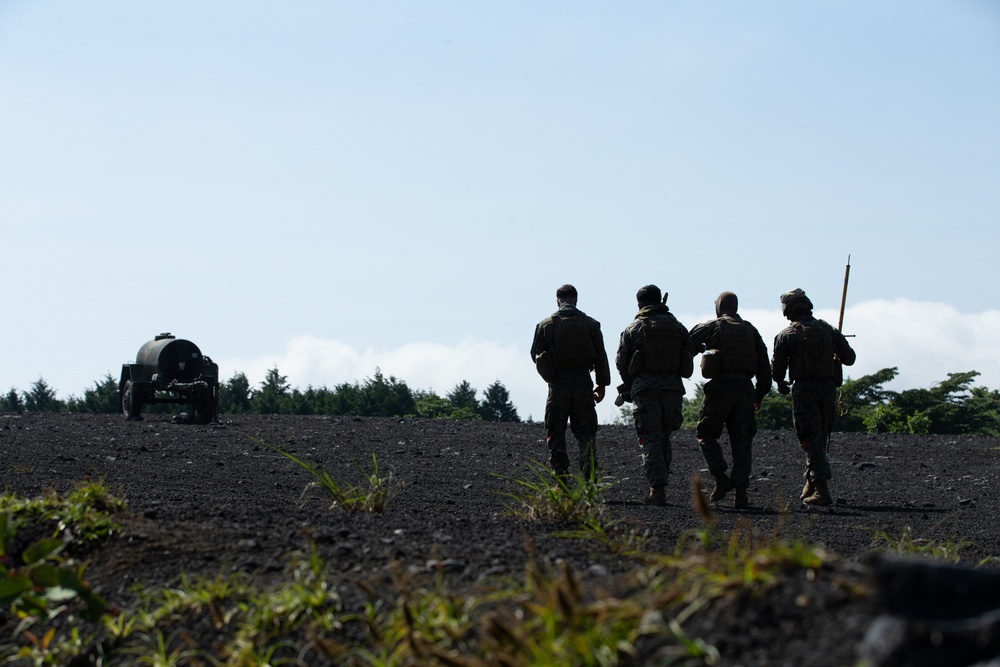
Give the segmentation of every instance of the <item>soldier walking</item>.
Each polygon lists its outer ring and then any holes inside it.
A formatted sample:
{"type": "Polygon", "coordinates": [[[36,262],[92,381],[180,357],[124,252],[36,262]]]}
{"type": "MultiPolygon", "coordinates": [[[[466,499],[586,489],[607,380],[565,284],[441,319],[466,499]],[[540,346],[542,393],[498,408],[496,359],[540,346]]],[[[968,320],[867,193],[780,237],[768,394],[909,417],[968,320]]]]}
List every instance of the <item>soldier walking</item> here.
{"type": "Polygon", "coordinates": [[[646,285],[638,290],[636,297],[639,312],[621,334],[615,363],[622,379],[624,399],[633,403],[634,424],[641,451],[643,467],[650,489],[644,504],[666,506],[665,490],[672,461],[671,435],[682,424],[683,378],[689,378],[693,371],[693,357],[689,332],[669,310],[657,285],[646,285]]]}
{"type": "Polygon", "coordinates": [[[594,481],[597,472],[596,439],[598,420],[595,404],[601,402],[611,381],[609,363],[599,322],[577,308],[578,292],[571,284],[565,284],[556,290],[557,311],[536,325],[530,353],[538,372],[549,385],[544,420],[550,457],[549,464],[557,475],[567,475],[569,467],[566,440],[567,421],[578,443],[580,470],[588,480],[594,481]],[[592,381],[590,372],[595,372],[596,378],[592,381]]]}
{"type": "Polygon", "coordinates": [[[723,291],[715,302],[716,319],[696,325],[690,333],[694,354],[703,353],[701,367],[702,375],[707,381],[703,388],[704,396],[696,431],[697,439],[710,473],[716,481],[710,499],[713,503],[721,500],[735,488],[735,507],[741,509],[749,507],[747,492],[751,473],[752,442],[757,430],[755,413],[771,386],[771,370],[766,347],[757,329],[738,315],[738,297],[733,292],[723,291]],[[725,474],[728,467],[719,442],[724,427],[728,433],[733,462],[731,475],[725,474]]]}
{"type": "Polygon", "coordinates": [[[840,364],[853,365],[857,355],[840,331],[831,325],[813,316],[813,304],[802,289],[797,288],[781,295],[782,314],[792,323],[775,336],[772,359],[772,377],[776,382],[779,393],[792,395],[794,429],[801,446],[806,454],[805,484],[801,494],[802,501],[808,505],[829,506],[833,501],[828,485],[832,472],[828,456],[828,449],[836,403],[836,388],[841,383],[842,375],[840,364]],[[785,379],[786,370],[791,386],[785,379]]]}

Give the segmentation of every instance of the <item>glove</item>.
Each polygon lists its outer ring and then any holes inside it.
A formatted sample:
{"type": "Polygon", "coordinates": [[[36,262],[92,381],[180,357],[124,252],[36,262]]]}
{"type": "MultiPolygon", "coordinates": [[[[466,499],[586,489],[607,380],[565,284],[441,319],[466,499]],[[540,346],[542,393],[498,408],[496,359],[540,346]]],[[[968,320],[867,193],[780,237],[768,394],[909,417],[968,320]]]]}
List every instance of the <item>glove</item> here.
{"type": "Polygon", "coordinates": [[[617,390],[618,394],[614,402],[617,407],[621,407],[625,402],[631,402],[631,396],[627,386],[625,383],[618,385],[617,390]]]}
{"type": "Polygon", "coordinates": [[[776,380],[777,388],[779,394],[786,395],[790,393],[790,386],[788,382],[782,379],[778,379],[780,380],[776,380]]]}

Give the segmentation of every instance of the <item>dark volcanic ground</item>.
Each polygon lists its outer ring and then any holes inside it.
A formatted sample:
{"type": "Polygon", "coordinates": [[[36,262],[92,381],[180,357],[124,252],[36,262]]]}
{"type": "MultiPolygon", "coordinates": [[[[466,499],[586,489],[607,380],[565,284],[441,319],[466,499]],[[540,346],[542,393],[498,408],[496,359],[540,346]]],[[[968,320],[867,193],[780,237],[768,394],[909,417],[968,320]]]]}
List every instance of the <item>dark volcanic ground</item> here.
{"type": "MultiPolygon", "coordinates": [[[[65,492],[74,481],[99,480],[128,501],[131,513],[124,534],[95,550],[86,569],[91,584],[111,602],[128,602],[134,584],[166,586],[183,573],[213,575],[221,571],[243,570],[264,575],[283,572],[290,553],[313,545],[344,579],[344,598],[350,600],[351,579],[384,577],[393,560],[415,572],[427,569],[431,560],[445,562],[450,584],[461,587],[500,573],[522,578],[526,557],[524,534],[533,537],[537,557],[546,562],[568,561],[586,585],[598,586],[617,570],[629,566],[591,542],[551,536],[555,527],[510,517],[505,492],[517,490],[510,478],[527,476],[529,462],[547,459],[542,425],[343,417],[223,416],[222,423],[201,426],[175,423],[167,416],[150,415],[142,422],[127,422],[115,415],[0,415],[0,468],[6,490],[33,497],[48,486],[65,492]],[[382,477],[390,473],[404,485],[383,514],[350,513],[329,507],[329,498],[311,488],[308,472],[258,442],[279,447],[343,480],[360,481],[359,467],[370,472],[373,452],[382,477]]],[[[843,559],[827,582],[791,581],[753,604],[736,610],[719,609],[684,629],[720,648],[723,665],[848,665],[856,662],[859,643],[878,611],[876,599],[843,593],[843,577],[866,580],[868,552],[907,539],[946,547],[966,564],[998,569],[1000,530],[997,520],[1000,439],[983,437],[835,434],[831,449],[836,507],[818,510],[800,506],[803,458],[791,431],[764,431],[757,435],[750,511],[733,510],[732,495],[715,508],[719,528],[726,532],[747,521],[756,532],[822,545],[843,559]]],[[[638,533],[649,533],[644,548],[672,553],[679,536],[703,525],[692,505],[689,475],[706,470],[691,430],[674,435],[674,466],[666,509],[642,505],[646,490],[634,433],[629,427],[603,426],[598,436],[598,454],[603,473],[619,483],[604,494],[610,517],[638,533]]]]}

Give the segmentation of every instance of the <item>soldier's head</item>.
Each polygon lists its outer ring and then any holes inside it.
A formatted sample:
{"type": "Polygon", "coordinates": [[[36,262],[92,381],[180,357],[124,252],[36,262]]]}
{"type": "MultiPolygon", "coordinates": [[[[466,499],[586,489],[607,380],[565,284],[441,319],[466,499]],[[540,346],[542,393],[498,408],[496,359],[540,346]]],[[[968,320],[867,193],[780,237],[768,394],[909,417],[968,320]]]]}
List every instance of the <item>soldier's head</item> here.
{"type": "Polygon", "coordinates": [[[726,315],[733,315],[737,314],[738,308],[738,299],[735,293],[728,291],[723,291],[718,296],[715,303],[715,307],[717,318],[726,315]]]}
{"type": "Polygon", "coordinates": [[[578,299],[578,294],[576,288],[570,284],[564,284],[556,290],[557,303],[561,304],[564,303],[576,304],[578,299]]]}
{"type": "Polygon", "coordinates": [[[780,300],[782,307],[782,313],[787,319],[791,320],[797,317],[811,314],[813,309],[813,304],[801,288],[796,288],[781,295],[780,300]]]}
{"type": "Polygon", "coordinates": [[[637,305],[641,308],[662,303],[662,294],[660,289],[655,285],[652,284],[641,287],[636,294],[637,305]]]}

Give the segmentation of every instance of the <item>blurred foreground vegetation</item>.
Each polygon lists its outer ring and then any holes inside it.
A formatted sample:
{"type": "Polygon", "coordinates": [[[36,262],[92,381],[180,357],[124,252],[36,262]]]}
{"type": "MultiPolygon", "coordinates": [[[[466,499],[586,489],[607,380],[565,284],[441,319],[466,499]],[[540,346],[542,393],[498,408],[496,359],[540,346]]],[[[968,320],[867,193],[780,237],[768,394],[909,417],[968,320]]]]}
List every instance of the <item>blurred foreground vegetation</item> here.
{"type": "MultiPolygon", "coordinates": [[[[462,381],[443,397],[431,390],[413,390],[403,380],[377,372],[362,382],[336,384],[333,388],[308,386],[305,390],[291,387],[288,379],[275,367],[268,371],[263,382],[253,387],[244,373],[238,372],[220,386],[220,414],[346,415],[448,419],[480,419],[490,421],[521,422],[506,387],[497,380],[480,393],[467,381],[462,381]]],[[[846,379],[839,393],[840,416],[835,422],[835,431],[922,434],[1000,435],[1000,391],[972,385],[980,374],[976,371],[949,373],[948,378],[929,387],[894,391],[884,387],[899,375],[894,366],[857,379],[846,379]]],[[[11,388],[0,400],[0,412],[120,413],[118,383],[109,373],[81,395],[62,400],[41,377],[26,392],[11,388]]],[[[792,420],[792,398],[770,391],[757,414],[758,429],[791,429],[792,420]]],[[[703,385],[699,382],[694,393],[684,398],[684,428],[695,427],[703,397],[703,385]]],[[[617,423],[631,424],[631,406],[624,405],[617,423]]],[[[172,406],[152,405],[147,408],[149,412],[170,411],[172,406]]]]}

